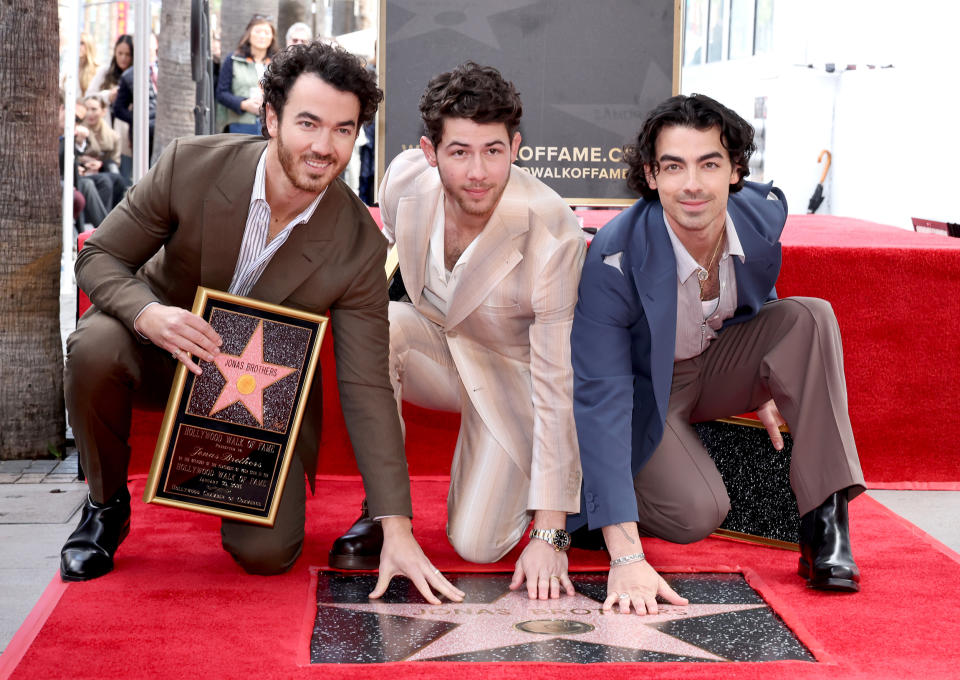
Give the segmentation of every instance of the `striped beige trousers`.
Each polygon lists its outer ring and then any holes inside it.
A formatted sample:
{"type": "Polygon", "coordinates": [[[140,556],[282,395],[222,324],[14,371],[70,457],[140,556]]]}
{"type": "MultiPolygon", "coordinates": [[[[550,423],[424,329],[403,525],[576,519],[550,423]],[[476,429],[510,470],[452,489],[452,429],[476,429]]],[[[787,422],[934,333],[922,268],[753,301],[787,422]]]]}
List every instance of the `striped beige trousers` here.
{"type": "Polygon", "coordinates": [[[390,337],[390,376],[402,421],[402,400],[429,409],[461,413],[461,425],[451,467],[451,482],[448,494],[447,536],[457,553],[468,561],[486,563],[498,560],[518,543],[533,516],[526,509],[529,487],[529,471],[520,469],[493,436],[469,400],[440,327],[424,317],[409,303],[389,302],[390,337]]]}

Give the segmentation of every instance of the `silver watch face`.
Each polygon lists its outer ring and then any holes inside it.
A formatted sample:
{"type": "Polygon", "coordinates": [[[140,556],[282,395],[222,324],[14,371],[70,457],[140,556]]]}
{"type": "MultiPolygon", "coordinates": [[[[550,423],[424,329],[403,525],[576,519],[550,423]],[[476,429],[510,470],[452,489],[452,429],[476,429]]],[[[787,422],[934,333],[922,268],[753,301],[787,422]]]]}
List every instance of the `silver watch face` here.
{"type": "Polygon", "coordinates": [[[565,551],[569,549],[571,545],[571,538],[569,533],[563,529],[558,529],[554,531],[553,544],[557,551],[565,551]]]}

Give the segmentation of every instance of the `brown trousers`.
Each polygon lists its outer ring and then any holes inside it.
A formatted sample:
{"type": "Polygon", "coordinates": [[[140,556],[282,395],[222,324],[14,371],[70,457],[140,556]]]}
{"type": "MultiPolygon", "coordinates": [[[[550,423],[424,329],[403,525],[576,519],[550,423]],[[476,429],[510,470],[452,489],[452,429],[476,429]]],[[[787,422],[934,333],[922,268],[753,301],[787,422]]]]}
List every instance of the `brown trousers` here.
{"type": "Polygon", "coordinates": [[[753,320],[725,328],[704,353],[688,360],[676,362],[663,439],[634,480],[641,533],[680,543],[699,541],[720,526],[731,506],[722,478],[691,424],[748,412],[773,398],[791,431],[793,442],[790,478],[801,516],[819,505],[834,492],[846,488],[850,499],[866,490],[849,420],[840,333],[832,308],[825,300],[795,297],[767,303],[753,320]]]}
{"type": "MultiPolygon", "coordinates": [[[[68,338],[65,379],[66,404],[82,467],[87,478],[91,499],[104,503],[126,484],[130,455],[129,439],[133,406],[160,411],[166,404],[177,362],[166,352],[153,345],[139,342],[118,319],[92,308],[80,320],[76,331],[68,338]]],[[[223,521],[221,529],[223,547],[250,573],[278,573],[288,570],[299,555],[303,544],[306,494],[304,468],[299,456],[294,455],[274,527],[270,528],[228,520],[223,521]]]]}

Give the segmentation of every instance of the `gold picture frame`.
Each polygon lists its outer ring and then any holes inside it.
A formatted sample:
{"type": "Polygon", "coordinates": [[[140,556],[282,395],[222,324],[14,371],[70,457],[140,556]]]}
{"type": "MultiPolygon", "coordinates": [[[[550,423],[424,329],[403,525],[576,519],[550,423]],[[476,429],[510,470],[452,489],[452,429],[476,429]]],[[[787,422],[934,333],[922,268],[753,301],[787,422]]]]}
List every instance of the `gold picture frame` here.
{"type": "Polygon", "coordinates": [[[206,288],[198,287],[192,311],[212,325],[224,342],[214,362],[197,361],[204,372],[199,377],[179,363],[174,377],[143,498],[147,502],[273,527],[329,318],[206,288]]]}

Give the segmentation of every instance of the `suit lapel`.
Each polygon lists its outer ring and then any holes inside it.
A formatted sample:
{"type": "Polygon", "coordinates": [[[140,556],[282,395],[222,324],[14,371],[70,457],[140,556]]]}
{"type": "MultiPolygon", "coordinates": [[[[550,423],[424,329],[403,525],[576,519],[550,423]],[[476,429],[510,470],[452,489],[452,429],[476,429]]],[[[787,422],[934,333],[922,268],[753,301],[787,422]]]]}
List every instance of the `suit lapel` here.
{"type": "Polygon", "coordinates": [[[246,145],[240,148],[236,158],[225,168],[203,200],[202,209],[201,282],[203,286],[227,292],[232,280],[243,238],[255,176],[256,165],[265,147],[265,143],[246,145]]]}
{"type": "Polygon", "coordinates": [[[747,230],[741,230],[738,226],[737,230],[744,252],[744,261],[742,265],[738,258],[733,259],[738,291],[738,309],[745,304],[751,307],[751,312],[756,312],[768,293],[773,289],[781,267],[781,246],[779,242],[772,244],[747,230]],[[762,297],[753,299],[757,295],[762,297]]]}
{"type": "Polygon", "coordinates": [[[733,259],[738,293],[736,315],[752,315],[757,312],[774,286],[780,271],[782,257],[780,241],[771,239],[759,228],[765,226],[776,239],[782,229],[785,218],[777,202],[764,200],[747,201],[735,195],[728,203],[728,209],[734,224],[744,252],[744,261],[742,265],[738,258],[733,259]],[[770,225],[779,226],[775,230],[770,225]]]}
{"type": "Polygon", "coordinates": [[[522,254],[515,244],[515,240],[529,230],[529,213],[524,202],[517,199],[509,184],[493,215],[477,238],[474,249],[460,277],[461,281],[471,282],[469,285],[457,285],[448,309],[446,328],[453,328],[467,317],[523,258],[522,254]]]}
{"type": "Polygon", "coordinates": [[[406,290],[413,304],[420,305],[425,279],[426,263],[430,237],[434,221],[435,213],[443,196],[438,172],[424,172],[417,181],[411,194],[399,200],[395,222],[396,228],[396,237],[400,268],[406,290]]]}
{"type": "Polygon", "coordinates": [[[310,220],[293,228],[286,241],[277,251],[250,292],[250,297],[276,304],[282,304],[319,266],[322,261],[329,253],[329,248],[325,247],[337,231],[345,199],[342,187],[335,182],[329,188],[317,206],[310,220]]]}
{"type": "Polygon", "coordinates": [[[643,306],[651,338],[651,376],[658,409],[662,420],[666,419],[668,402],[671,387],[676,338],[677,290],[676,273],[676,259],[658,203],[653,203],[636,224],[634,240],[646,240],[646,247],[634,245],[632,249],[636,253],[643,249],[646,253],[643,262],[633,268],[640,301],[643,306]]]}

